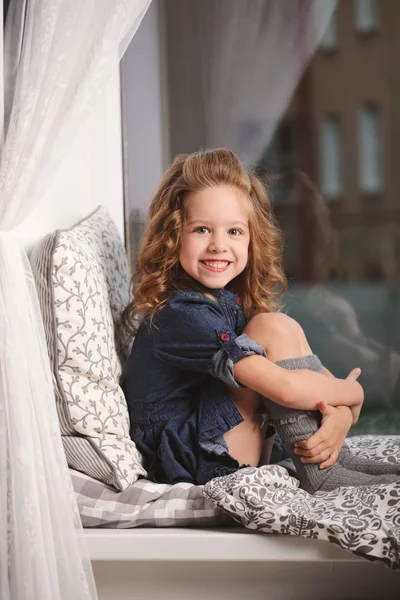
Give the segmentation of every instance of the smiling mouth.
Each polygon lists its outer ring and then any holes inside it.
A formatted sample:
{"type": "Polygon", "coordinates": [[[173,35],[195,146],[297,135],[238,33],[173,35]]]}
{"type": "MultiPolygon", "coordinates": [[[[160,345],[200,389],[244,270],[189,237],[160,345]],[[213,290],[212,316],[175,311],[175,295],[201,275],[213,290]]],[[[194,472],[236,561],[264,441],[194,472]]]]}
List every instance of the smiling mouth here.
{"type": "Polygon", "coordinates": [[[200,261],[207,269],[212,271],[215,272],[222,272],[226,270],[231,263],[229,262],[231,261],[218,261],[214,260],[212,261],[200,261]]]}

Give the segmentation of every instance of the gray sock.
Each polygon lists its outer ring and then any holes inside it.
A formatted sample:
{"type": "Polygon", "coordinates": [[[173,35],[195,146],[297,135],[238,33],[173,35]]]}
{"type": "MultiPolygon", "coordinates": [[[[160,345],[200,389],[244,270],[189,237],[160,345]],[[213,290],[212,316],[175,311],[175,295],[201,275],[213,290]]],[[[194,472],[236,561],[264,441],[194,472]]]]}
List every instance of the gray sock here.
{"type": "Polygon", "coordinates": [[[341,465],[349,469],[373,475],[393,474],[397,476],[398,480],[400,480],[400,464],[394,463],[384,462],[377,460],[363,458],[353,454],[347,444],[344,444],[340,453],[339,458],[341,465]]]}
{"type": "MultiPolygon", "coordinates": [[[[301,457],[293,452],[295,443],[309,438],[316,432],[320,425],[322,416],[319,411],[306,411],[288,408],[277,404],[265,398],[265,405],[271,422],[281,438],[295,465],[301,487],[312,494],[319,490],[330,490],[343,486],[361,486],[391,483],[400,479],[399,466],[363,459],[353,455],[347,445],[341,452],[335,464],[325,469],[320,469],[318,464],[305,464],[300,461],[301,457]]],[[[306,369],[321,372],[322,366],[316,354],[302,357],[298,357],[277,361],[277,365],[289,370],[306,369]]]]}

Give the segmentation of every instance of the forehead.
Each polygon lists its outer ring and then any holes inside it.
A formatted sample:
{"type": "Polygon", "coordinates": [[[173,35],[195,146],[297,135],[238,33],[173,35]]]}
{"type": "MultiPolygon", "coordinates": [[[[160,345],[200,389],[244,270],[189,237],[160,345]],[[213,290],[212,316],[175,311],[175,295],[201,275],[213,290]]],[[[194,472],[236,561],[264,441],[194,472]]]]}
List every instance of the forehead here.
{"type": "Polygon", "coordinates": [[[189,194],[186,200],[186,221],[198,219],[219,220],[223,219],[248,221],[248,202],[244,193],[234,187],[228,186],[220,186],[206,188],[198,192],[194,192],[189,194]]]}

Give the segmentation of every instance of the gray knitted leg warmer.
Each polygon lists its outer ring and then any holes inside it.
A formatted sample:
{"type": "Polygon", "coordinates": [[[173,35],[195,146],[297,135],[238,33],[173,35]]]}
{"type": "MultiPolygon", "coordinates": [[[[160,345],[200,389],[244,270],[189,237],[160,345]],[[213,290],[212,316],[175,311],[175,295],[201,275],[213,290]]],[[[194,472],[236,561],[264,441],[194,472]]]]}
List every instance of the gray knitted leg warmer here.
{"type": "MultiPolygon", "coordinates": [[[[343,486],[361,486],[391,483],[400,480],[400,472],[399,465],[392,465],[378,461],[367,460],[353,455],[348,447],[344,445],[335,464],[325,469],[320,469],[318,464],[305,464],[300,461],[301,457],[293,452],[296,442],[308,439],[316,432],[321,423],[321,415],[319,411],[304,411],[285,407],[277,404],[265,398],[265,406],[269,416],[269,420],[280,436],[295,465],[301,487],[312,494],[319,490],[330,490],[343,486]]],[[[322,366],[316,354],[307,356],[276,361],[277,365],[289,370],[308,369],[318,372],[322,371],[322,366]]]]}

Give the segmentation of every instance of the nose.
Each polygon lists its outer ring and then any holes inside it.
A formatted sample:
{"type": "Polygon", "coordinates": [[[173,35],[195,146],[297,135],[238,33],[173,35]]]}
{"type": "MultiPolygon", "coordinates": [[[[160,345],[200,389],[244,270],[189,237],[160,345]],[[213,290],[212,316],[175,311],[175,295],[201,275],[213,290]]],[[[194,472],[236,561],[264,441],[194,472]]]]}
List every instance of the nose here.
{"type": "Polygon", "coordinates": [[[225,241],[221,235],[213,235],[210,241],[208,248],[209,251],[215,253],[219,253],[226,252],[227,250],[225,241]]]}

